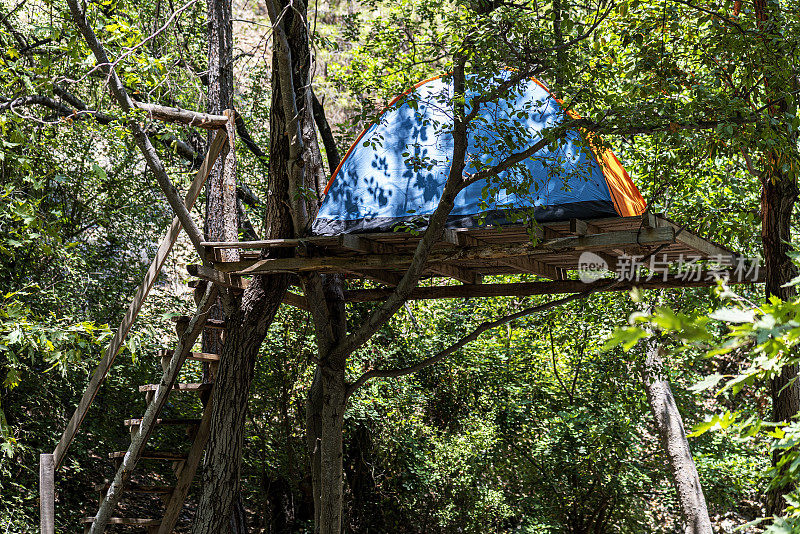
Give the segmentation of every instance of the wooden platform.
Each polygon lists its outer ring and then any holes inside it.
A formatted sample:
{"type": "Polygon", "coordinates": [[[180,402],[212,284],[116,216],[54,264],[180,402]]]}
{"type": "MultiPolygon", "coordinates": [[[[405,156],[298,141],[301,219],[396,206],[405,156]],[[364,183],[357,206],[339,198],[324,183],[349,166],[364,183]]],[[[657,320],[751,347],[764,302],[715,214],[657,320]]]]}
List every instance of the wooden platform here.
{"type": "MultiPolygon", "coordinates": [[[[646,267],[667,270],[668,266],[680,263],[710,261],[733,268],[740,259],[736,253],[679,226],[663,216],[647,214],[641,217],[610,218],[587,221],[577,219],[544,224],[533,232],[524,226],[511,226],[446,230],[442,240],[433,247],[424,276],[450,278],[469,285],[478,285],[486,275],[530,274],[553,281],[572,282],[577,277],[569,272],[579,269],[579,259],[584,252],[592,252],[606,264],[610,272],[620,272],[640,260],[646,267]]],[[[389,287],[396,285],[409,265],[420,236],[407,232],[356,234],[243,242],[204,242],[210,266],[189,265],[191,274],[234,288],[244,288],[247,282],[240,277],[256,274],[318,272],[340,273],[350,278],[370,279],[389,287]],[[292,249],[290,257],[275,259],[260,259],[261,251],[270,248],[292,249]],[[240,261],[220,261],[224,249],[240,249],[240,261]]],[[[565,292],[562,284],[553,284],[553,291],[536,292],[565,292]]],[[[671,278],[670,287],[676,287],[674,272],[663,279],[671,278]]],[[[707,282],[693,285],[714,285],[711,279],[707,282]]],[[[476,296],[494,293],[480,290],[476,296]]],[[[370,300],[353,295],[352,300],[370,300]]]]}

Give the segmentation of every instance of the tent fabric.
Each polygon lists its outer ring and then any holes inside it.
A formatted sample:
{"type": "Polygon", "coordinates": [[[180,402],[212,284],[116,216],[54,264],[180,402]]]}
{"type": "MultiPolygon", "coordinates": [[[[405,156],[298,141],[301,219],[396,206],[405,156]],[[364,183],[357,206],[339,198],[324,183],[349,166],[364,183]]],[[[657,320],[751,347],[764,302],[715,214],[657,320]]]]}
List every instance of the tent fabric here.
{"type": "MultiPolygon", "coordinates": [[[[318,235],[391,231],[400,227],[424,229],[427,217],[436,209],[450,169],[449,159],[453,151],[451,97],[453,80],[437,77],[422,82],[393,101],[374,123],[367,128],[352,145],[329,181],[312,233],[318,235]]],[[[612,151],[599,149],[599,138],[572,130],[562,140],[540,151],[489,182],[483,180],[470,185],[459,193],[447,222],[448,228],[517,223],[532,215],[538,222],[638,215],[645,210],[645,201],[612,151]]],[[[512,93],[496,102],[481,105],[477,119],[470,128],[466,174],[475,173],[480,166],[491,166],[540,140],[542,130],[560,124],[565,114],[562,104],[537,80],[529,80],[521,83],[512,93]]],[[[504,79],[499,76],[482,85],[488,87],[504,79]]],[[[476,92],[467,90],[467,104],[476,96],[476,92]]]]}

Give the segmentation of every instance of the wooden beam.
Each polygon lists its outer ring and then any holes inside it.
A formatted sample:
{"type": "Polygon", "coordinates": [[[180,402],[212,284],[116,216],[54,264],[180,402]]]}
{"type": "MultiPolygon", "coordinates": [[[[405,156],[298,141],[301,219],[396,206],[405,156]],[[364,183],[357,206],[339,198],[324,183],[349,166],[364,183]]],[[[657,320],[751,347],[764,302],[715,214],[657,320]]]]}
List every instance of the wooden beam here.
{"type": "Polygon", "coordinates": [[[508,258],[499,260],[500,263],[519,270],[524,273],[530,273],[554,280],[560,280],[564,278],[562,270],[554,266],[528,256],[524,256],[517,258],[508,258]]]}
{"type": "Polygon", "coordinates": [[[729,262],[728,265],[735,265],[736,261],[739,256],[735,253],[723,247],[702,238],[684,229],[678,233],[676,230],[676,239],[681,243],[697,251],[702,255],[706,256],[713,259],[718,259],[723,262],[729,262]]]}
{"type": "Polygon", "coordinates": [[[431,264],[427,264],[425,269],[441,276],[452,278],[466,284],[482,284],[482,275],[473,270],[456,265],[441,263],[437,263],[431,264]]]}
{"type": "Polygon", "coordinates": [[[397,286],[404,275],[397,272],[386,270],[365,270],[357,271],[351,270],[350,273],[358,277],[368,279],[391,286],[397,286]]]}
{"type": "Polygon", "coordinates": [[[395,245],[378,241],[354,234],[343,234],[338,236],[340,246],[348,249],[369,254],[396,254],[401,250],[395,245]]]}
{"type": "Polygon", "coordinates": [[[339,241],[338,236],[312,236],[304,238],[285,238],[249,241],[212,241],[202,242],[201,244],[206,247],[221,249],[254,249],[277,248],[294,248],[304,243],[308,243],[321,246],[326,245],[336,245],[339,241]]]}
{"type": "Polygon", "coordinates": [[[305,311],[311,311],[305,296],[290,292],[291,291],[286,291],[284,296],[283,303],[296,307],[305,311]]]}
{"type": "MultiPolygon", "coordinates": [[[[558,252],[611,249],[628,246],[670,244],[675,242],[675,232],[673,228],[658,228],[652,229],[615,231],[597,235],[560,237],[534,245],[532,243],[494,244],[484,245],[451,252],[433,252],[428,259],[431,265],[441,262],[450,262],[475,260],[496,261],[511,258],[546,255],[558,252]]],[[[215,265],[216,269],[226,272],[246,275],[288,272],[322,272],[369,269],[405,269],[411,264],[412,254],[368,254],[355,257],[323,257],[250,260],[235,262],[220,262],[215,265]]]]}
{"type": "Polygon", "coordinates": [[[224,129],[228,121],[228,117],[224,115],[218,115],[196,112],[179,108],[139,102],[134,102],[134,106],[138,109],[145,111],[149,117],[166,122],[183,124],[208,129],[224,129]]]}
{"type": "MultiPolygon", "coordinates": [[[[62,463],[65,455],[85,417],[91,404],[124,342],[143,305],[175,242],[181,229],[180,221],[175,217],[160,246],[115,335],[106,349],[103,357],[94,372],[85,391],[62,436],[54,451],[56,470],[62,463]]],[[[219,130],[216,135],[203,162],[187,192],[184,202],[188,210],[193,206],[207,178],[211,168],[219,155],[227,146],[227,133],[223,130],[219,130]]]]}
{"type": "Polygon", "coordinates": [[[570,220],[569,234],[583,236],[591,234],[602,234],[604,231],[599,227],[589,222],[574,218],[570,220]]]}
{"type": "MultiPolygon", "coordinates": [[[[525,273],[530,273],[554,280],[562,279],[563,277],[561,270],[544,262],[528,257],[523,257],[517,258],[509,258],[498,260],[498,263],[511,267],[525,273]]],[[[486,241],[470,235],[464,230],[449,229],[444,232],[443,239],[452,244],[460,246],[478,246],[487,245],[486,241]]]]}
{"type": "MultiPolygon", "coordinates": [[[[239,275],[222,272],[212,268],[201,265],[191,264],[186,266],[189,274],[216,284],[220,286],[238,290],[244,290],[249,285],[249,281],[242,279],[239,275]]],[[[285,294],[283,302],[309,312],[308,304],[305,297],[288,291],[285,294]]]]}
{"type": "Polygon", "coordinates": [[[40,454],[39,479],[40,489],[40,530],[41,534],[55,534],[55,495],[54,482],[55,462],[53,454],[45,453],[47,454],[40,454]]]}
{"type": "MultiPolygon", "coordinates": [[[[411,294],[408,300],[422,300],[456,298],[462,298],[545,295],[579,293],[608,282],[608,279],[603,279],[588,284],[577,280],[566,280],[560,281],[493,284],[416,287],[411,294]]],[[[643,289],[669,288],[678,289],[716,286],[716,280],[708,280],[704,277],[710,273],[702,273],[701,280],[684,280],[670,273],[665,281],[662,276],[650,281],[624,281],[606,291],[624,291],[636,287],[643,289]]],[[[392,293],[391,289],[344,290],[344,298],[346,302],[359,302],[382,301],[392,293]]],[[[754,281],[739,281],[734,278],[734,271],[730,270],[723,274],[728,276],[728,284],[763,283],[763,278],[754,281]]]]}
{"type": "Polygon", "coordinates": [[[244,290],[250,282],[242,280],[240,276],[223,272],[213,268],[195,264],[190,264],[186,266],[190,275],[198,277],[223,287],[239,290],[244,290]]]}

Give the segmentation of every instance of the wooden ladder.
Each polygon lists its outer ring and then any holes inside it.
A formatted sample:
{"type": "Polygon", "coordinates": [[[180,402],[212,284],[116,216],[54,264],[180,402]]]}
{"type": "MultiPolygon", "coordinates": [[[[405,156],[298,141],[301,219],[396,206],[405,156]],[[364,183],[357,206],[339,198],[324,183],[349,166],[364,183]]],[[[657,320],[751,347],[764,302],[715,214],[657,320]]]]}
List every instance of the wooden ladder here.
{"type": "Polygon", "coordinates": [[[110,525],[136,528],[152,534],[171,534],[176,525],[198,468],[209,436],[213,397],[213,381],[219,365],[219,355],[189,351],[203,329],[224,333],[225,325],[223,321],[206,319],[207,311],[216,298],[216,290],[209,285],[198,306],[197,312],[193,317],[182,316],[176,318],[176,329],[179,339],[176,350],[159,350],[163,375],[159,383],[140,385],[138,389],[144,394],[147,406],[144,416],[125,420],[123,424],[130,429],[131,441],[128,451],[112,451],[108,457],[116,463],[117,471],[113,481],[99,484],[95,488],[100,492],[99,507],[96,516],[84,518],[84,533],[101,533],[110,525]],[[117,517],[112,515],[123,496],[138,495],[160,496],[164,504],[164,511],[160,518],[117,517]],[[201,418],[162,418],[161,413],[169,396],[183,393],[209,394],[201,418]],[[174,485],[156,485],[134,484],[130,482],[132,472],[141,458],[169,464],[175,481],[174,485]],[[184,428],[191,442],[188,452],[152,450],[144,447],[154,427],[167,428],[184,428]],[[177,377],[186,360],[209,363],[210,383],[176,383],[177,377]]]}

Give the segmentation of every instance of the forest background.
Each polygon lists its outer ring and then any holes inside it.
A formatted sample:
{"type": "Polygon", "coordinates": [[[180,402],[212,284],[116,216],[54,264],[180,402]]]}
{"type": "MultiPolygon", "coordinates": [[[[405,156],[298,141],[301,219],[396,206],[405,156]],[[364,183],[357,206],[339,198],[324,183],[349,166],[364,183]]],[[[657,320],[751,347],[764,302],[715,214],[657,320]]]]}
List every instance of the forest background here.
{"type": "MultiPolygon", "coordinates": [[[[372,381],[353,396],[345,416],[345,529],[354,532],[677,532],[681,517],[637,370],[643,351],[635,342],[647,333],[628,320],[646,306],[659,303],[651,323],[665,332],[666,370],[687,429],[698,428],[690,442],[713,522],[725,532],[766,515],[763,495],[773,479],[770,458],[774,446],[789,451],[798,430],[760,424],[771,419],[768,383],[778,364],[793,364],[798,326],[792,322],[797,302],[764,306],[763,287],[739,286],[734,294],[723,288],[597,294],[491,332],[442,363],[407,378],[372,381]]],[[[3,0],[0,12],[0,129],[0,196],[0,524],[5,532],[35,532],[38,524],[38,453],[53,450],[114,327],[118,324],[172,214],[140,156],[65,5],[52,2],[3,0]]],[[[575,41],[570,47],[541,49],[553,60],[538,76],[563,94],[575,95],[574,109],[595,120],[653,209],[746,256],[761,255],[761,180],[768,164],[797,181],[797,82],[800,27],[798,2],[768,2],[772,25],[766,35],[751,6],[733,2],[644,1],[585,3],[561,1],[493,6],[525,11],[534,34],[575,41]]],[[[341,154],[392,97],[425,78],[449,70],[448,57],[435,55],[447,33],[439,24],[442,10],[466,8],[421,0],[325,3],[309,6],[315,92],[324,107],[341,154]]],[[[252,532],[306,531],[314,521],[304,434],[305,404],[313,373],[314,334],[307,314],[282,306],[262,349],[250,395],[242,470],[243,502],[252,532]]],[[[57,525],[66,532],[96,510],[96,485],[113,474],[105,453],[124,447],[129,435],[121,421],[140,413],[145,401],[133,386],[156,381],[161,371],[155,352],[174,343],[172,316],[193,308],[185,266],[192,256],[188,242],[180,242],[58,476],[57,525]]],[[[95,30],[112,53],[124,83],[137,100],[206,110],[207,38],[205,2],[90,2],[95,30]]],[[[484,320],[521,309],[542,297],[413,301],[354,356],[353,369],[407,365],[468,333],[484,320]]],[[[234,2],[234,101],[256,146],[269,145],[271,26],[265,7],[256,1],[234,2]]],[[[205,149],[205,133],[188,127],[148,123],[148,130],[173,180],[185,189],[205,149]]],[[[240,212],[262,231],[268,160],[237,143],[240,212]]],[[[175,417],[195,413],[198,405],[173,403],[168,408],[175,417]]],[[[201,369],[187,366],[181,381],[198,381],[201,369]]],[[[369,311],[369,304],[353,304],[355,322],[369,311]]],[[[784,524],[790,533],[796,509],[788,507],[784,524]]],[[[192,214],[203,220],[203,196],[192,214]]]]}

